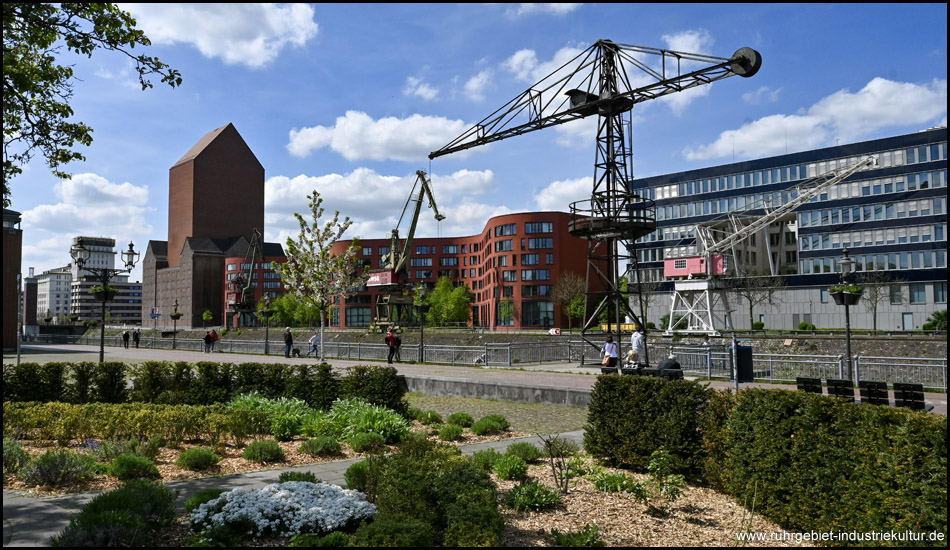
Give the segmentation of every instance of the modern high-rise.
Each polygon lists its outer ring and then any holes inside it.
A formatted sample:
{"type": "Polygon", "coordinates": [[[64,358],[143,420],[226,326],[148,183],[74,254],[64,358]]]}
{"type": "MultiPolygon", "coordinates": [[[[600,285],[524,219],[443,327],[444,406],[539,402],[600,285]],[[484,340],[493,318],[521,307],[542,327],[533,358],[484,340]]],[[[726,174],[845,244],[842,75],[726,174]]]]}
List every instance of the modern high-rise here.
{"type": "MultiPolygon", "coordinates": [[[[673,283],[664,277],[664,259],[703,255],[703,245],[697,241],[696,226],[713,226],[720,222],[727,232],[738,230],[724,221],[731,213],[748,221],[763,216],[797,196],[799,185],[872,156],[876,164],[853,174],[732,247],[725,255],[728,264],[739,269],[739,277],[728,278],[718,287],[738,287],[743,279],[769,276],[782,283],[754,308],[753,321],[762,321],[766,328],[793,329],[806,322],[823,329],[844,327],[844,308],[830,300],[827,288],[840,282],[841,262],[845,249],[854,263],[853,279],[866,287],[861,304],[851,307],[851,327],[902,330],[919,329],[934,311],[947,309],[947,127],[939,127],[909,134],[639,179],[633,185],[638,193],[656,201],[657,231],[639,240],[637,253],[642,281],[662,281],[653,293],[650,320],[658,324],[659,316],[670,311],[673,283]]],[[[748,304],[738,293],[719,290],[712,307],[716,328],[749,328],[748,304]]]]}

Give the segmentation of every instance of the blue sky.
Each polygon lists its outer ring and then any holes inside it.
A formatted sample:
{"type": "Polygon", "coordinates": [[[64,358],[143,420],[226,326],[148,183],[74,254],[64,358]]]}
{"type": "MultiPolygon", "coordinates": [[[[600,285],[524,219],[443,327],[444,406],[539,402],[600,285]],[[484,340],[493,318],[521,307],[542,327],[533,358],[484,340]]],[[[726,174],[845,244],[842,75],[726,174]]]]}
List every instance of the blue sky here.
{"type": "Polygon", "coordinates": [[[566,210],[571,202],[588,199],[593,186],[595,120],[585,119],[429,161],[426,155],[446,144],[597,39],[729,58],[739,47],[753,47],[763,55],[762,69],[753,78],[730,78],[693,91],[638,105],[633,112],[633,177],[642,177],[912,132],[947,123],[947,4],[315,4],[123,4],[154,44],[147,52],[181,71],[183,86],[140,91],[127,58],[101,51],[91,59],[62,57],[61,62],[74,65],[78,78],[71,103],[78,119],[95,128],[93,146],[82,149],[88,160],[66,166],[74,178],[60,182],[36,159],[12,184],[12,209],[23,213],[23,273],[33,266],[37,273],[68,264],[70,240],[76,235],[107,236],[144,250],[148,240],[167,239],[168,169],[205,133],[232,122],[265,168],[266,240],[281,242],[298,231],[293,212],[307,212],[307,194],[318,189],[329,211],[338,210],[355,221],[347,237],[386,238],[395,224],[419,168],[431,174],[436,201],[446,219],[440,223],[424,212],[418,236],[474,235],[492,215],[537,210],[566,210]]]}

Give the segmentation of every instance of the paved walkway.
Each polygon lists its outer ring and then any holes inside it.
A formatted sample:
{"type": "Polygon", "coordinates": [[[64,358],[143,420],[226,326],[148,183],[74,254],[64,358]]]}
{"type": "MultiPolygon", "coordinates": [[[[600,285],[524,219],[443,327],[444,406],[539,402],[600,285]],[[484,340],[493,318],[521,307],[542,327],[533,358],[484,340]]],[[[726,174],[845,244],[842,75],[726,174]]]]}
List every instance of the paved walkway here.
{"type": "MultiPolygon", "coordinates": [[[[400,363],[394,365],[401,374],[415,377],[536,387],[584,390],[593,388],[600,366],[582,367],[571,364],[549,364],[538,366],[521,366],[516,369],[412,364],[400,363]]],[[[3,546],[50,546],[50,537],[62,531],[71,516],[96,494],[75,494],[58,497],[34,497],[22,492],[3,490],[3,546]]],[[[150,360],[199,362],[208,360],[240,362],[249,361],[297,364],[314,363],[314,359],[271,356],[228,354],[206,354],[193,351],[105,348],[106,361],[140,362],[150,360]]],[[[183,510],[184,499],[199,490],[211,487],[230,489],[240,486],[251,489],[275,482],[283,470],[267,470],[257,472],[197,480],[170,482],[168,486],[181,491],[180,506],[183,510]]],[[[59,362],[98,361],[98,347],[83,345],[35,345],[22,348],[21,362],[59,362]]],[[[343,474],[355,459],[297,467],[293,470],[313,472],[318,479],[340,485],[344,485],[343,474]]],[[[462,451],[467,454],[488,447],[502,451],[515,441],[533,440],[539,444],[535,437],[465,446],[462,451]]],[[[947,406],[946,394],[927,393],[927,403],[934,405],[934,413],[946,414],[947,406]]],[[[361,364],[373,364],[368,361],[335,360],[331,361],[335,368],[341,369],[361,364]]],[[[769,387],[789,389],[795,386],[752,383],[741,387],[769,387]]],[[[723,389],[734,387],[731,382],[710,382],[711,387],[723,389]]],[[[565,435],[582,443],[582,432],[573,432],[565,435]]],[[[16,362],[16,355],[4,354],[4,363],[16,362]]]]}

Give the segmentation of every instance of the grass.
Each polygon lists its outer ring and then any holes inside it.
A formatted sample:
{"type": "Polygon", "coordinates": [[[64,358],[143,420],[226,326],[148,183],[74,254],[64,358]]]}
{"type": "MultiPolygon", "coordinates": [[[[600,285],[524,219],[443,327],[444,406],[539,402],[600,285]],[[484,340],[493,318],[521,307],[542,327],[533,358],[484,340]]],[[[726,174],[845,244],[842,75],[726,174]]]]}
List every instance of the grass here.
{"type": "Polygon", "coordinates": [[[408,393],[407,398],[411,406],[424,410],[435,410],[445,418],[455,412],[465,412],[477,419],[490,414],[501,414],[510,422],[512,431],[527,433],[553,434],[579,430],[583,428],[587,420],[587,409],[563,405],[553,405],[507,402],[497,400],[443,396],[432,396],[419,393],[408,393]]]}

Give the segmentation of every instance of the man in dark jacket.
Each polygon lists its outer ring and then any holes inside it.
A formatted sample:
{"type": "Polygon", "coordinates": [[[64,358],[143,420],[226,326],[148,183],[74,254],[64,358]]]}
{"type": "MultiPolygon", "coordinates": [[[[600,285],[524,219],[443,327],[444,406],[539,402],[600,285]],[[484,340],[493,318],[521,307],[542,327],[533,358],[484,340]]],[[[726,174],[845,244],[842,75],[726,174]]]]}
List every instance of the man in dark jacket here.
{"type": "Polygon", "coordinates": [[[285,357],[290,359],[293,345],[293,336],[289,327],[287,327],[284,334],[285,350],[285,357]]]}
{"type": "Polygon", "coordinates": [[[671,354],[668,358],[661,361],[657,367],[659,371],[670,369],[681,370],[681,365],[676,360],[676,356],[671,354]]]}

